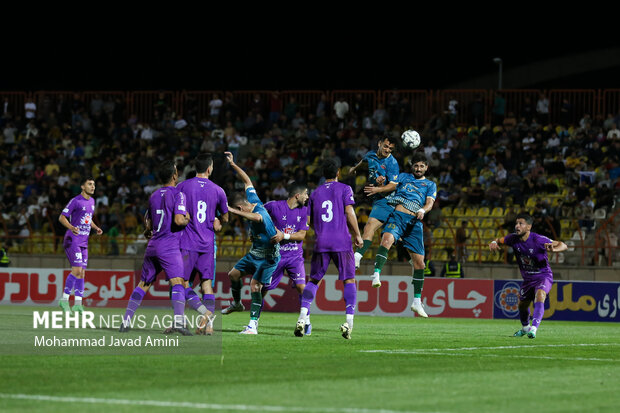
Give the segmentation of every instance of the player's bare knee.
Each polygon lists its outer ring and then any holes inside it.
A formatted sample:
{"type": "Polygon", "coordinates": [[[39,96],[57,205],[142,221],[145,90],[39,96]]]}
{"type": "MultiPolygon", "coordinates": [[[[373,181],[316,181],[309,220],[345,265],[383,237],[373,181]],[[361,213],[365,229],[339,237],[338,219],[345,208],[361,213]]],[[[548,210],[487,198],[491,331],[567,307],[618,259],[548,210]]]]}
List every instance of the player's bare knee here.
{"type": "Polygon", "coordinates": [[[232,281],[236,281],[240,279],[241,275],[240,271],[234,268],[233,269],[229,271],[228,275],[230,280],[232,281]]]}
{"type": "Polygon", "coordinates": [[[541,290],[537,290],[536,293],[536,302],[544,302],[546,298],[546,294],[545,291],[541,290]]]}
{"type": "Polygon", "coordinates": [[[299,284],[295,286],[297,287],[296,288],[299,294],[302,294],[305,288],[305,284],[299,284]]]}

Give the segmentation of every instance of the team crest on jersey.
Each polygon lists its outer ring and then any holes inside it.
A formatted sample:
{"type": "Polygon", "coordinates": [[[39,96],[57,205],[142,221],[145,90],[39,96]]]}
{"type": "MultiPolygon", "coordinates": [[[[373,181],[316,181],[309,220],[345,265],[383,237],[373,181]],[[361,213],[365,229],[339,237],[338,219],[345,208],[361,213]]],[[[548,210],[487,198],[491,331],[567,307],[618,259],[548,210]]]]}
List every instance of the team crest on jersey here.
{"type": "Polygon", "coordinates": [[[507,317],[512,318],[518,315],[518,306],[520,286],[514,282],[510,282],[505,284],[504,284],[503,288],[495,294],[495,305],[500,308],[503,314],[507,317]]]}
{"type": "Polygon", "coordinates": [[[85,214],[84,215],[81,219],[80,222],[82,225],[88,225],[91,223],[92,215],[93,214],[85,214]]]}
{"type": "Polygon", "coordinates": [[[297,216],[297,222],[300,222],[301,218],[300,216],[297,216]]]}

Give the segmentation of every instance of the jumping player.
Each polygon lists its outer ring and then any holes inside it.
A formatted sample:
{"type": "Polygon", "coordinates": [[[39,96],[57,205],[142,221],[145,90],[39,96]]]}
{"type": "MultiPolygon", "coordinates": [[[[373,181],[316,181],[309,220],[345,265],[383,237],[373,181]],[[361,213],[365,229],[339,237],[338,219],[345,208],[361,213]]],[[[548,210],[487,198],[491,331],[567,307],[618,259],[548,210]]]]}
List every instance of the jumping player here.
{"type": "MultiPolygon", "coordinates": [[[[388,135],[378,141],[378,151],[369,151],[359,163],[349,170],[350,174],[354,173],[357,168],[364,162],[368,162],[368,173],[367,184],[375,187],[382,188],[390,183],[394,183],[399,173],[398,161],[391,155],[397,140],[390,135],[388,135]]],[[[386,201],[386,197],[390,191],[380,191],[369,195],[372,202],[372,209],[367,222],[364,227],[363,240],[363,246],[357,249],[355,253],[355,267],[359,268],[363,256],[371,245],[376,230],[384,224],[393,209],[386,201]]]]}
{"type": "MultiPolygon", "coordinates": [[[[397,183],[390,183],[385,188],[386,192],[395,190],[388,198],[388,203],[396,207],[385,223],[382,235],[381,244],[377,252],[372,287],[380,287],[380,273],[387,259],[389,250],[394,243],[401,239],[410,256],[413,267],[412,283],[414,288],[414,296],[411,309],[423,317],[428,317],[421,304],[421,295],[423,288],[425,263],[424,258],[423,227],[422,220],[427,212],[433,207],[437,192],[437,187],[435,183],[424,176],[429,166],[424,153],[417,153],[412,156],[411,165],[414,174],[406,173],[400,173],[396,179],[397,183]]],[[[384,188],[366,186],[365,193],[377,193],[384,188]]]]}

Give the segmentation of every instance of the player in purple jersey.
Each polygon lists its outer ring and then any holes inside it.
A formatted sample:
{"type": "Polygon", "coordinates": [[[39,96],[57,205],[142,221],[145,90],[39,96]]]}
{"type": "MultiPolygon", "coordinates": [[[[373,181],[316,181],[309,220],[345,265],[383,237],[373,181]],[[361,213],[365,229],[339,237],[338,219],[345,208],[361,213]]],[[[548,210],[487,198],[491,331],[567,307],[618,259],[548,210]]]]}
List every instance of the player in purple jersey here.
{"type": "MultiPolygon", "coordinates": [[[[306,284],[306,277],[303,252],[303,242],[305,238],[309,220],[307,202],[309,198],[307,186],[293,182],[288,187],[289,198],[285,200],[268,202],[264,206],[270,215],[277,230],[277,234],[271,239],[275,243],[280,243],[280,250],[281,258],[277,268],[273,273],[271,283],[263,287],[262,291],[263,299],[270,290],[277,288],[283,276],[285,271],[299,293],[300,304],[302,294],[306,284]]],[[[308,317],[305,329],[305,335],[311,334],[311,325],[308,317]]]]}
{"type": "Polygon", "coordinates": [[[307,319],[308,311],[321,281],[327,270],[329,263],[333,260],[339,274],[339,280],[343,281],[344,287],[343,293],[346,311],[346,322],[339,327],[345,339],[351,339],[356,302],[355,265],[350,230],[354,231],[354,242],[357,247],[363,246],[363,242],[359,229],[356,215],[353,207],[354,199],[351,187],[337,181],[340,175],[339,168],[333,160],[329,159],[324,162],[322,167],[325,180],[310,196],[309,207],[310,222],[316,234],[316,240],[312,258],[309,281],[303,292],[300,312],[295,331],[296,336],[303,336],[307,319]]]}
{"type": "Polygon", "coordinates": [[[221,314],[228,314],[234,311],[240,311],[244,310],[240,297],[242,285],[241,277],[247,274],[252,274],[250,286],[252,298],[249,323],[240,334],[258,335],[257,328],[263,302],[261,291],[264,285],[270,284],[272,276],[280,260],[279,243],[272,241],[277,234],[276,228],[269,214],[258,196],[249,176],[234,162],[232,153],[225,152],[228,161],[233,169],[243,181],[245,186],[245,194],[237,193],[232,199],[232,206],[228,207],[229,211],[248,220],[250,224],[250,234],[252,242],[249,252],[237,262],[228,274],[231,282],[231,290],[233,301],[230,306],[223,310],[221,314]]]}
{"type": "Polygon", "coordinates": [[[95,209],[95,204],[93,196],[95,191],[95,181],[89,177],[82,180],[81,185],[82,193],[70,200],[59,216],[59,221],[67,230],[64,237],[63,246],[71,267],[71,272],[67,278],[59,305],[65,312],[70,312],[69,298],[73,289],[75,296],[75,300],[72,311],[84,312],[82,301],[84,289],[85,268],[87,267],[88,255],[88,241],[91,228],[95,229],[97,236],[104,232],[93,221],[93,216],[95,209]]]}
{"type": "Polygon", "coordinates": [[[544,302],[552,286],[553,276],[548,259],[548,252],[561,252],[567,249],[567,245],[560,241],[555,241],[541,235],[531,232],[533,219],[529,214],[519,214],[516,218],[515,229],[514,233],[492,241],[489,246],[490,251],[496,251],[500,249],[500,245],[505,245],[513,248],[523,281],[520,291],[518,306],[522,328],[514,333],[515,337],[527,336],[532,339],[536,337],[537,330],[542,320],[544,313],[544,302]],[[534,300],[534,310],[531,327],[529,323],[530,313],[529,306],[534,300]]]}
{"type": "Polygon", "coordinates": [[[129,332],[131,319],[160,271],[164,270],[172,288],[171,300],[173,305],[174,315],[174,321],[171,332],[177,332],[183,335],[192,335],[185,326],[184,321],[185,294],[183,261],[179,243],[181,233],[190,221],[190,216],[186,210],[185,196],[176,186],[178,178],[177,166],[171,161],[163,161],[158,170],[158,177],[163,186],[154,192],[149,199],[149,207],[145,216],[146,235],[149,240],[144,256],[140,283],[134,290],[128,303],[119,332],[129,332]]]}
{"type": "Polygon", "coordinates": [[[219,220],[227,224],[228,218],[227,198],[224,190],[208,179],[213,171],[213,160],[210,154],[200,154],[195,158],[196,177],[185,180],[176,187],[184,193],[186,198],[187,212],[191,218],[190,222],[182,233],[180,241],[180,247],[183,258],[186,283],[185,287],[186,299],[189,305],[204,316],[201,323],[197,329],[195,334],[208,335],[213,334],[213,322],[215,318],[215,297],[212,284],[215,271],[215,234],[221,227],[219,220]],[[194,290],[188,284],[195,276],[199,275],[203,297],[202,303],[194,290]],[[215,217],[219,211],[220,218],[215,217]]]}

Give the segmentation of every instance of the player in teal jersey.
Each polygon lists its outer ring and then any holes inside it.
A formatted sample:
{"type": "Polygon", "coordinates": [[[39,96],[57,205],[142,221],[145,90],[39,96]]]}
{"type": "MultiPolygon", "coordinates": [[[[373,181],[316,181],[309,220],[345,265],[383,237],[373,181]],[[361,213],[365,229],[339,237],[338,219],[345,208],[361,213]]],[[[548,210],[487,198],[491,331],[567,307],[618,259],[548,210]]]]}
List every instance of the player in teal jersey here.
{"type": "Polygon", "coordinates": [[[388,192],[395,191],[387,197],[387,202],[394,206],[394,210],[387,219],[385,223],[380,246],[377,252],[373,277],[373,287],[380,287],[380,273],[387,259],[389,250],[394,243],[400,239],[410,254],[413,267],[413,275],[414,297],[411,309],[423,317],[427,317],[421,302],[421,296],[424,280],[424,270],[425,266],[424,257],[423,229],[422,220],[425,214],[432,209],[436,197],[437,187],[433,181],[425,178],[425,174],[428,168],[428,161],[423,153],[415,153],[411,161],[412,173],[400,173],[396,179],[397,183],[390,183],[384,187],[367,186],[364,191],[368,194],[373,194],[382,191],[388,192]]]}
{"type": "Polygon", "coordinates": [[[367,222],[364,227],[363,239],[364,245],[355,251],[355,267],[359,268],[361,260],[363,256],[371,245],[376,230],[384,224],[393,209],[387,202],[386,197],[390,191],[384,191],[386,187],[389,183],[396,183],[396,179],[399,173],[399,168],[398,163],[392,154],[397,141],[391,134],[379,139],[377,151],[369,151],[359,163],[350,169],[349,173],[353,173],[360,167],[363,162],[367,162],[368,166],[368,173],[367,184],[376,187],[383,189],[373,193],[367,194],[372,204],[372,209],[367,222]]]}
{"type": "Polygon", "coordinates": [[[229,163],[245,184],[245,194],[238,193],[232,199],[232,206],[228,205],[228,211],[250,221],[250,230],[252,243],[249,252],[237,262],[229,273],[233,303],[221,312],[225,315],[235,311],[240,311],[244,309],[240,299],[242,284],[241,277],[247,274],[252,274],[252,279],[250,284],[252,301],[251,306],[250,322],[241,333],[257,335],[258,322],[263,303],[261,291],[264,285],[269,285],[273,274],[280,260],[279,243],[272,242],[272,238],[277,234],[277,230],[268,212],[259,198],[249,176],[234,162],[232,153],[224,152],[229,163]]]}

